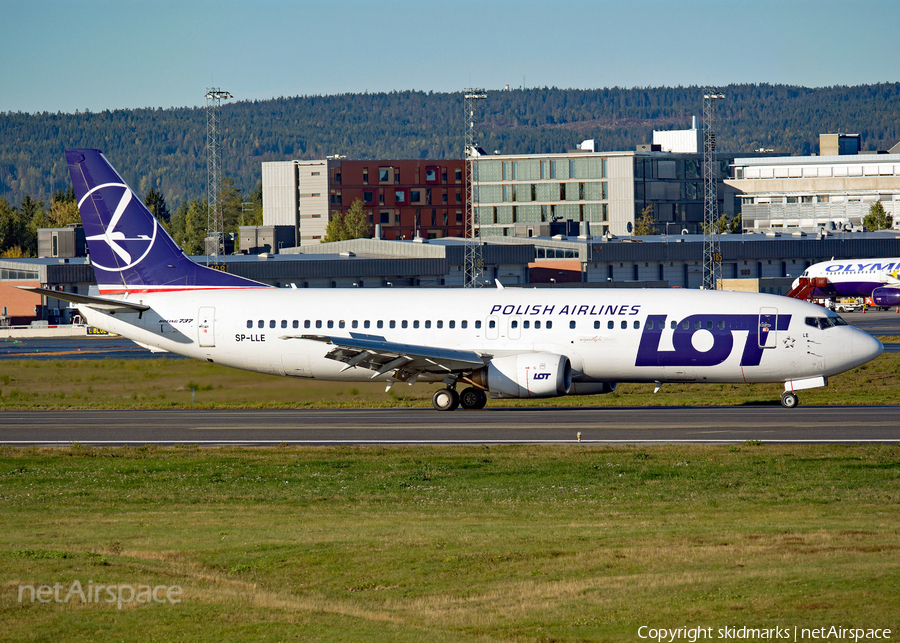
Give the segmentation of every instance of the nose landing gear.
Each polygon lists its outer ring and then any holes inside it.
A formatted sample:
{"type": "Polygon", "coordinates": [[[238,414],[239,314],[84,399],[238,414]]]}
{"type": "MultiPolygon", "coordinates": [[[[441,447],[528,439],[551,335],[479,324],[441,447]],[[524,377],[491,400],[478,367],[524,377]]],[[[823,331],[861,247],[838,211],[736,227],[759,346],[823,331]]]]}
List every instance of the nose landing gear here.
{"type": "Polygon", "coordinates": [[[781,403],[783,407],[788,408],[795,408],[798,404],[799,400],[796,394],[789,391],[785,391],[781,396],[781,403]]]}

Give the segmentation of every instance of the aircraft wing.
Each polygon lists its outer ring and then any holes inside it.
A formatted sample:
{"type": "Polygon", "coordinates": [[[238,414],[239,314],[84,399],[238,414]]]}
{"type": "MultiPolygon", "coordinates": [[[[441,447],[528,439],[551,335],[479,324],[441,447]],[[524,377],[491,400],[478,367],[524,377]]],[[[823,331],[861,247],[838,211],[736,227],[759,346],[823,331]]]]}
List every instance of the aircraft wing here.
{"type": "Polygon", "coordinates": [[[149,306],[132,302],[114,300],[65,292],[34,287],[18,286],[18,288],[64,301],[77,304],[112,313],[123,312],[142,312],[148,310],[149,306]]]}
{"type": "Polygon", "coordinates": [[[412,345],[386,341],[383,337],[351,333],[350,337],[315,335],[283,336],[279,339],[302,339],[322,342],[335,347],[326,354],[328,358],[345,363],[344,371],[357,366],[375,371],[373,378],[396,370],[397,379],[406,380],[424,372],[440,374],[447,374],[481,368],[493,357],[472,351],[466,351],[419,345],[412,345]]]}

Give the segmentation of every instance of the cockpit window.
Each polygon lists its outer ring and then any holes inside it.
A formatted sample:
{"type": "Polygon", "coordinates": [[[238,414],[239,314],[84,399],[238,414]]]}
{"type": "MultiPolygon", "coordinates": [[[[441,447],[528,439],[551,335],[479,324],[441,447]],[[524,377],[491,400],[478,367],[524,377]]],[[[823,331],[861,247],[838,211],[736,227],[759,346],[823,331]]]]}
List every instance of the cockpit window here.
{"type": "Polygon", "coordinates": [[[805,317],[805,325],[824,330],[831,327],[848,325],[848,323],[839,316],[835,315],[836,316],[820,317],[805,317]]]}

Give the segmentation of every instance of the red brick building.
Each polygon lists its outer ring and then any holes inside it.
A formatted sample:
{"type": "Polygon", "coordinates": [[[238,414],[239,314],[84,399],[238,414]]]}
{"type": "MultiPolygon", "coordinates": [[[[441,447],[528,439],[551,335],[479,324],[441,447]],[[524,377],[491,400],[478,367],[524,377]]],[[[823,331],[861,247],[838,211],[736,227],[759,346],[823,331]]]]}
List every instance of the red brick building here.
{"type": "Polygon", "coordinates": [[[379,161],[344,160],[329,168],[331,214],[348,209],[355,200],[360,199],[369,213],[370,225],[381,224],[384,239],[410,239],[418,235],[426,238],[465,237],[466,190],[464,184],[464,165],[462,160],[439,161],[427,160],[395,160],[379,161]]]}
{"type": "Polygon", "coordinates": [[[328,159],[323,161],[290,161],[263,164],[264,225],[295,225],[299,243],[318,243],[324,236],[324,231],[330,217],[349,208],[356,199],[362,200],[372,226],[381,225],[383,238],[390,240],[410,239],[418,235],[425,238],[465,237],[466,191],[463,160],[362,160],[328,159]]]}

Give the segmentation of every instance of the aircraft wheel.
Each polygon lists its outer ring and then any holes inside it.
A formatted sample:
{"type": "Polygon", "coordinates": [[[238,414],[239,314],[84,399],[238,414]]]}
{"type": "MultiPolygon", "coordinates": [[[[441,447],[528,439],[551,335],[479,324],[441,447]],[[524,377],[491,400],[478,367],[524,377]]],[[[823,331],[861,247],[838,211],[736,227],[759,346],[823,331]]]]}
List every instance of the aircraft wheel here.
{"type": "Polygon", "coordinates": [[[468,387],[461,392],[459,396],[460,406],[465,409],[471,409],[475,410],[484,408],[487,402],[487,396],[485,392],[474,387],[468,387]]]}
{"type": "Polygon", "coordinates": [[[799,401],[797,395],[792,392],[784,392],[781,396],[781,404],[786,408],[792,408],[796,407],[799,401]]]}
{"type": "Polygon", "coordinates": [[[447,388],[436,390],[433,396],[433,405],[436,410],[443,411],[451,411],[458,408],[460,401],[459,396],[455,390],[447,388]]]}

